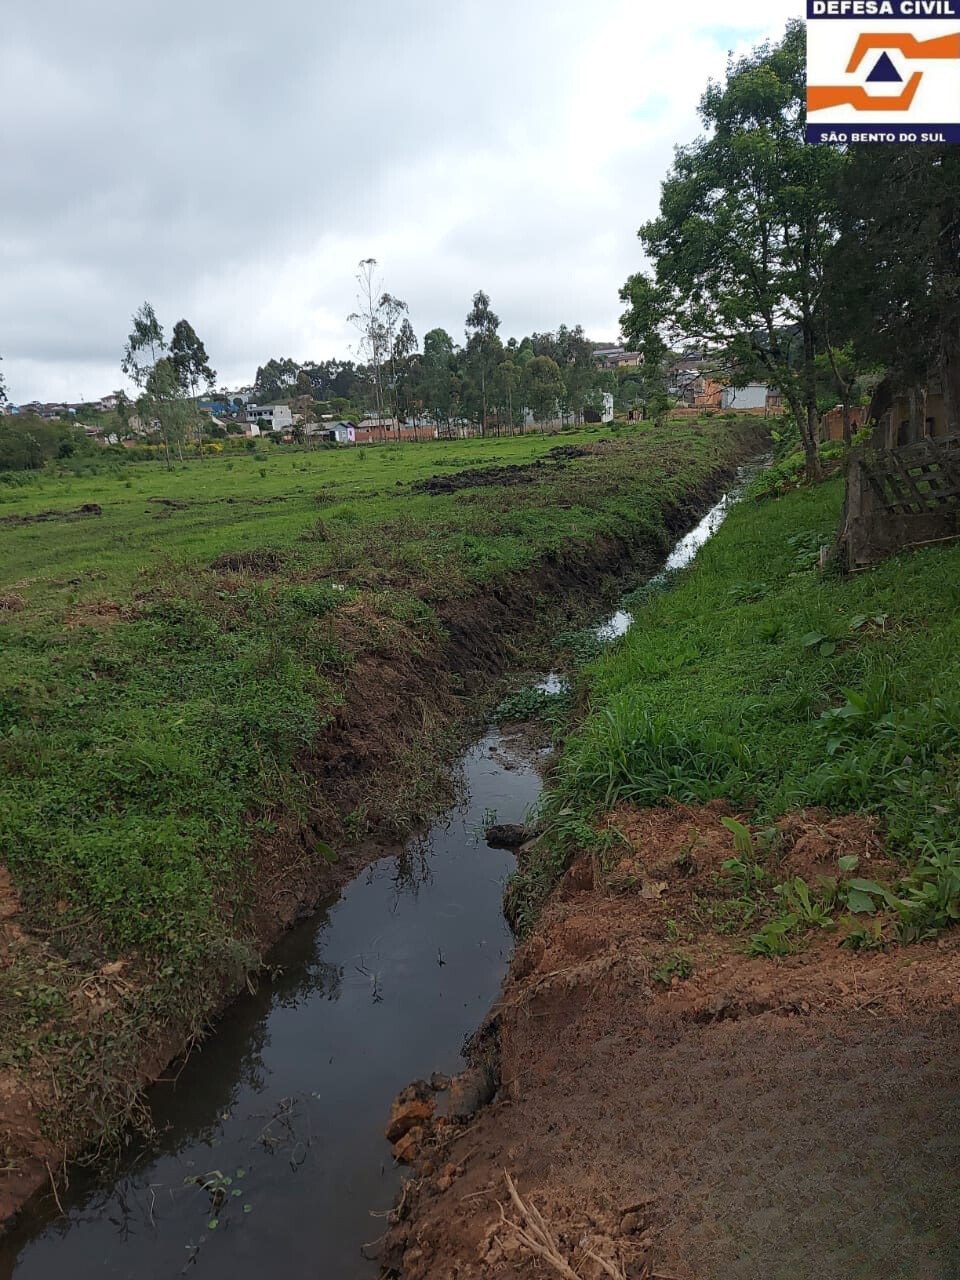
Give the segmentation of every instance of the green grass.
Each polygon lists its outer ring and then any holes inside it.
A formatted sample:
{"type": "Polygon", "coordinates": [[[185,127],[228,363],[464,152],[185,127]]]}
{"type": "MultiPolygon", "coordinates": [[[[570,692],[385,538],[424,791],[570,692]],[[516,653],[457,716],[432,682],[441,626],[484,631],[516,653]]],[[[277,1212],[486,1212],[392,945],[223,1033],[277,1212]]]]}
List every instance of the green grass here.
{"type": "Polygon", "coordinates": [[[136,1037],[166,1025],[188,1031],[253,960],[259,897],[279,849],[298,849],[308,871],[330,856],[329,841],[407,823],[425,808],[417,751],[436,756],[438,684],[452,705],[457,681],[442,667],[440,614],[518,573],[603,536],[638,535],[655,551],[670,543],[661,512],[742,452],[745,430],[724,422],[367,449],[243,453],[189,463],[172,471],[148,462],[0,487],[0,607],[0,847],[22,901],[21,919],[38,948],[0,976],[0,1065],[38,1069],[35,1059],[56,1053],[81,1133],[93,1107],[74,1096],[90,1090],[102,1116],[117,1106],[97,1063],[135,1059],[136,1037]],[[396,737],[352,743],[350,813],[336,782],[317,785],[315,761],[333,720],[358,699],[376,701],[389,671],[412,702],[396,737]],[[69,992],[119,956],[138,979],[94,1029],[77,1027],[69,998],[39,1022],[30,967],[42,966],[48,986],[69,992]],[[437,497],[412,493],[411,481],[467,468],[534,462],[555,446],[613,440],[597,453],[540,468],[530,484],[484,486],[437,497]],[[103,515],[23,524],[7,519],[86,504],[98,503],[103,515]],[[354,773],[382,794],[358,796],[354,773]]]}
{"type": "MultiPolygon", "coordinates": [[[[831,542],[839,521],[843,485],[836,480],[773,500],[743,502],[672,589],[642,602],[634,626],[619,645],[584,670],[590,710],[562,754],[550,806],[585,821],[622,801],[648,807],[671,799],[692,804],[723,796],[739,807],[754,807],[760,825],[795,807],[824,806],[836,812],[866,811],[880,818],[890,847],[908,868],[916,911],[907,913],[916,929],[938,928],[960,915],[960,546],[907,553],[855,578],[821,577],[816,568],[819,546],[831,542]]],[[[520,917],[531,919],[551,880],[534,869],[514,891],[520,917]]],[[[565,862],[554,849],[551,866],[561,869],[565,862]]]]}

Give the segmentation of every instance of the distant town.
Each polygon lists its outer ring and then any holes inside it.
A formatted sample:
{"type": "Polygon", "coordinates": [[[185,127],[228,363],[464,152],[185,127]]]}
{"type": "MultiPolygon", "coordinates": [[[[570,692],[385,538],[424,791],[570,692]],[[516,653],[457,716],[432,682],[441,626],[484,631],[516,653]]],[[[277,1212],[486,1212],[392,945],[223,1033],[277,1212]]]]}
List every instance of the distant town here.
{"type": "MultiPolygon", "coordinates": [[[[388,435],[393,438],[481,434],[482,424],[451,416],[447,429],[433,417],[418,415],[373,414],[358,395],[353,403],[340,398],[325,403],[303,392],[259,404],[257,385],[251,385],[221,389],[196,398],[196,408],[202,420],[204,437],[242,436],[251,439],[269,435],[288,442],[306,437],[340,443],[369,443],[388,435]]],[[[756,382],[737,388],[717,366],[717,356],[705,351],[692,351],[672,358],[665,367],[665,390],[673,412],[733,411],[772,414],[782,413],[782,398],[774,388],[756,382]]],[[[11,416],[32,416],[46,421],[76,424],[90,440],[106,445],[137,444],[156,434],[156,424],[143,417],[123,391],[117,390],[93,400],[9,403],[0,404],[0,414],[11,416]]],[[[616,412],[633,421],[644,417],[645,404],[638,378],[632,372],[643,369],[643,355],[623,347],[596,344],[592,355],[595,370],[612,375],[601,389],[595,411],[589,406],[568,415],[560,403],[544,422],[559,427],[570,421],[612,422],[616,412]]],[[[535,414],[524,406],[522,426],[535,426],[535,414]]]]}

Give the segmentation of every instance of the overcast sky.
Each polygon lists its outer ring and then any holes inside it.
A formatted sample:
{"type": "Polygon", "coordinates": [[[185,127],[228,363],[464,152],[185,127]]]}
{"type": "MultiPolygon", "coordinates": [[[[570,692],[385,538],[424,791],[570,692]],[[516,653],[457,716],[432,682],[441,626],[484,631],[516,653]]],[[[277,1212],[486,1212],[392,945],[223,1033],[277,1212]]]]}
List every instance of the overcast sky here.
{"type": "Polygon", "coordinates": [[[354,307],[357,260],[376,256],[386,289],[408,301],[417,336],[440,324],[462,341],[464,317],[477,288],[489,292],[505,337],[579,323],[598,340],[617,337],[620,284],[642,264],[636,228],[654,213],[674,144],[697,135],[696,103],[709,77],[722,75],[728,50],[743,51],[801,13],[800,0],[684,0],[654,5],[634,0],[167,0],[162,6],[140,0],[17,0],[5,7],[0,45],[0,365],[12,400],[95,398],[121,385],[118,363],[133,311],[148,298],[168,330],[185,315],[203,338],[222,383],[245,384],[270,355],[309,359],[352,355],[356,339],[345,318],[354,307]]]}

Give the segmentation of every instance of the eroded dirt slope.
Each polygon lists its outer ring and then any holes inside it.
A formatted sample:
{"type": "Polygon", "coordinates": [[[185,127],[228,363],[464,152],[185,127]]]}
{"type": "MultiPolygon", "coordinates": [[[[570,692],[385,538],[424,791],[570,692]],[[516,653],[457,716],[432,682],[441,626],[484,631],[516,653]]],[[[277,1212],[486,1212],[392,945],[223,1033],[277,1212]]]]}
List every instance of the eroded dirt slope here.
{"type": "MultiPolygon", "coordinates": [[[[718,806],[702,811],[620,811],[613,817],[633,848],[597,887],[589,861],[572,866],[536,932],[520,947],[491,1027],[498,1041],[501,1085],[497,1101],[460,1130],[439,1123],[418,1160],[422,1176],[405,1197],[385,1255],[384,1273],[410,1280],[507,1280],[555,1275],[670,1280],[953,1280],[960,1266],[960,939],[864,954],[841,949],[835,932],[814,933],[800,954],[777,960],[744,957],[742,937],[723,933],[703,906],[731,844],[718,806]],[[687,979],[672,971],[681,953],[693,968],[687,979]],[[512,1202],[505,1175],[514,1181],[520,1200],[512,1202]]],[[[783,871],[809,876],[835,868],[837,857],[855,851],[882,878],[885,863],[869,821],[804,814],[784,821],[783,871]]]]}

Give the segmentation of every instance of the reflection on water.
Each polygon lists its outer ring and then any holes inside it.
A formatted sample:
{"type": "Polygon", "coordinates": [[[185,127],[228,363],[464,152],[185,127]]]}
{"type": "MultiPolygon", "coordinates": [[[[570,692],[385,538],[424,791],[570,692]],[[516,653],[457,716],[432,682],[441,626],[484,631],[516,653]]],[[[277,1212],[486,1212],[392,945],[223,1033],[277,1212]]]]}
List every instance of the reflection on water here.
{"type": "Polygon", "coordinates": [[[151,1091],[152,1112],[163,1137],[129,1154],[113,1185],[75,1173],[64,1219],[35,1222],[0,1244],[0,1272],[24,1280],[176,1277],[185,1271],[206,1278],[260,1277],[274,1271],[344,1280],[375,1276],[378,1267],[361,1256],[360,1245],[380,1237],[385,1223],[369,1211],[389,1209],[400,1181],[382,1132],[392,1096],[412,1078],[460,1069],[459,1049],[494,1001],[513,943],[502,915],[502,894],[513,856],[478,844],[475,833],[492,810],[502,822],[521,822],[539,794],[539,779],[493,734],[470,751],[463,762],[469,803],[451,813],[424,839],[411,841],[400,856],[376,863],[319,913],[284,937],[269,958],[276,971],[256,992],[235,1002],[208,1041],[171,1080],[151,1091]]]}
{"type": "Polygon", "coordinates": [[[632,614],[624,610],[618,610],[610,619],[596,629],[596,635],[599,640],[604,643],[612,641],[624,635],[634,620],[632,614]]]}
{"type": "MultiPolygon", "coordinates": [[[[717,503],[690,532],[677,543],[665,562],[664,568],[645,585],[649,591],[665,587],[673,574],[691,564],[702,547],[717,531],[723,523],[730,510],[742,496],[747,483],[756,472],[756,464],[738,468],[734,486],[717,503]]],[[[620,609],[609,619],[595,630],[596,637],[603,643],[609,643],[625,635],[634,621],[633,614],[626,610],[620,609]]]]}

